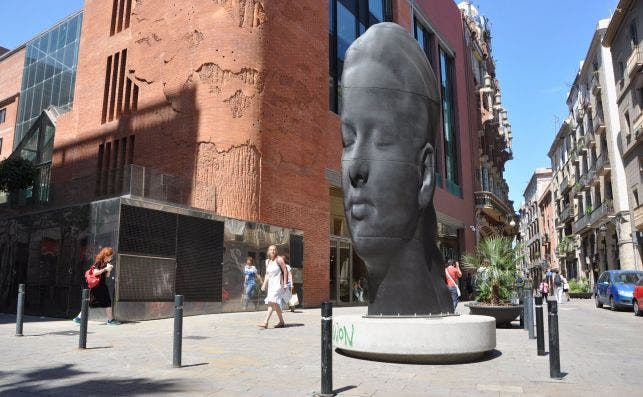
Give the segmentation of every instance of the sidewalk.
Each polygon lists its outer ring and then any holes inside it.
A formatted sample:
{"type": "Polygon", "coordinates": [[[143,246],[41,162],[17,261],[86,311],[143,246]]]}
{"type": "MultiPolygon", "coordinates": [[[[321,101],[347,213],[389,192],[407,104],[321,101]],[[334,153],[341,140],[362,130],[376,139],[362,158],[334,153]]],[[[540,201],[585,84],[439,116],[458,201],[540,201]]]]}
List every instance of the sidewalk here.
{"type": "MultiPolygon", "coordinates": [[[[172,319],[109,326],[90,320],[87,350],[78,350],[78,327],[72,321],[29,317],[24,325],[24,337],[15,337],[15,315],[0,315],[0,348],[3,358],[0,368],[0,395],[180,395],[242,397],[267,396],[309,396],[320,389],[320,313],[319,308],[284,314],[288,328],[263,330],[255,327],[264,315],[258,312],[208,315],[184,318],[183,368],[172,369],[172,319]]],[[[497,351],[486,359],[475,363],[453,365],[402,365],[359,360],[333,354],[333,385],[340,396],[548,396],[641,395],[643,388],[640,366],[643,361],[643,319],[634,317],[631,313],[595,309],[592,301],[576,301],[561,305],[559,318],[561,334],[561,369],[568,373],[562,381],[550,380],[548,358],[536,356],[536,341],[528,339],[526,331],[518,328],[497,330],[497,351]]],[[[334,314],[363,313],[366,307],[334,308],[334,314]]]]}

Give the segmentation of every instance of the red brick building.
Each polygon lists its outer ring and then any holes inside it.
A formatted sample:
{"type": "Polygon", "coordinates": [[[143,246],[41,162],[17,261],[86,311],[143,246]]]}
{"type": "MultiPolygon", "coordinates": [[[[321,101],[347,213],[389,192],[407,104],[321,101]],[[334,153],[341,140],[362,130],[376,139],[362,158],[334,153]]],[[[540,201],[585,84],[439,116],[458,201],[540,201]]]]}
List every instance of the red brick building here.
{"type": "MultiPolygon", "coordinates": [[[[352,303],[360,300],[353,287],[365,277],[363,264],[352,252],[343,218],[339,177],[341,145],[338,109],[342,54],[354,38],[371,24],[388,19],[401,24],[421,42],[441,84],[443,111],[437,147],[438,158],[435,203],[439,221],[440,245],[445,257],[457,257],[475,245],[474,187],[480,185],[476,177],[478,131],[471,119],[471,109],[477,109],[477,91],[471,75],[470,51],[465,45],[463,16],[454,1],[352,0],[246,0],[195,0],[170,3],[159,0],[86,0],[83,12],[72,109],[56,118],[50,173],[51,194],[47,201],[52,207],[90,201],[119,194],[130,163],[173,177],[170,187],[178,191],[175,202],[221,216],[300,230],[304,237],[303,264],[304,303],[312,307],[327,299],[352,303]]],[[[15,51],[0,58],[0,108],[7,107],[7,125],[14,124],[24,53],[15,51]]],[[[0,129],[4,141],[1,157],[10,154],[12,131],[0,129]]]]}

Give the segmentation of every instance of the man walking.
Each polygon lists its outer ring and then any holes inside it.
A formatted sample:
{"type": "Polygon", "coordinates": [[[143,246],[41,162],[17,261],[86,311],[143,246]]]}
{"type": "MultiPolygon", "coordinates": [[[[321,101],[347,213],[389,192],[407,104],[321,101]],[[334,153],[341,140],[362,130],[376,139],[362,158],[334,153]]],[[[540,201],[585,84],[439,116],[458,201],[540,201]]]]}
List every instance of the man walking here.
{"type": "Polygon", "coordinates": [[[460,291],[458,285],[458,280],[462,275],[458,262],[451,259],[449,259],[447,263],[447,268],[445,269],[446,279],[447,285],[449,289],[453,303],[454,314],[456,309],[459,297],[460,297],[460,291]]]}
{"type": "Polygon", "coordinates": [[[555,290],[555,295],[556,299],[560,305],[562,303],[563,289],[563,280],[561,275],[558,269],[555,269],[553,278],[555,290]]]}

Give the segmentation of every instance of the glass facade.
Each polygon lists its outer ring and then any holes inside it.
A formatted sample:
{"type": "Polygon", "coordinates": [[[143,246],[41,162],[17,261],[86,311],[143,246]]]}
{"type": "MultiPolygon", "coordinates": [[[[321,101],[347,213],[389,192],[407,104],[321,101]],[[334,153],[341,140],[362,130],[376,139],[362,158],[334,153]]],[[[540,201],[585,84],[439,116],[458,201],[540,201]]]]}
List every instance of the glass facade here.
{"type": "Polygon", "coordinates": [[[388,19],[385,15],[389,4],[389,0],[329,0],[329,90],[330,110],[337,113],[341,106],[341,77],[346,50],[358,36],[366,31],[370,26],[388,19]]]}
{"type": "Polygon", "coordinates": [[[64,111],[72,108],[79,44],[82,19],[82,13],[80,12],[69,17],[54,27],[34,38],[26,44],[26,52],[14,143],[14,149],[18,146],[25,134],[40,115],[42,111],[53,105],[64,111]]]}

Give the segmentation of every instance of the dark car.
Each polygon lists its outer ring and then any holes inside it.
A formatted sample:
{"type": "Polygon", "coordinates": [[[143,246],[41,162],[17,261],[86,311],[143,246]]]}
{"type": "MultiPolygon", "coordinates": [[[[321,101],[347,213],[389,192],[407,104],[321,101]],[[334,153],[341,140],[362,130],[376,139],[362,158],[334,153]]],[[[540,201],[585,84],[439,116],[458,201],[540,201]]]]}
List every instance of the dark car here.
{"type": "Polygon", "coordinates": [[[643,271],[623,270],[609,270],[602,273],[595,286],[595,291],[596,307],[601,308],[604,304],[609,305],[611,310],[615,310],[622,307],[628,308],[632,308],[633,304],[633,294],[635,285],[643,278],[643,271]]]}
{"type": "Polygon", "coordinates": [[[639,316],[643,316],[643,307],[641,306],[643,303],[643,278],[641,278],[634,288],[633,299],[633,308],[635,315],[639,316]]]}

